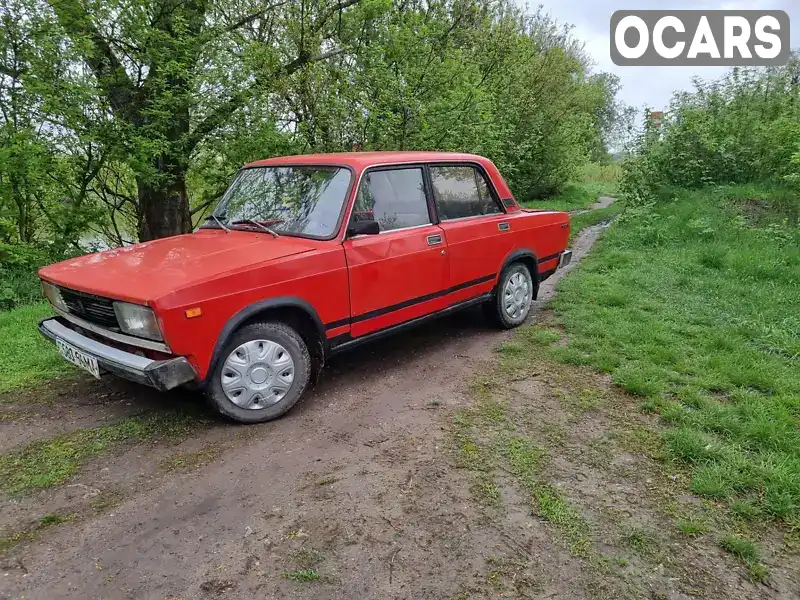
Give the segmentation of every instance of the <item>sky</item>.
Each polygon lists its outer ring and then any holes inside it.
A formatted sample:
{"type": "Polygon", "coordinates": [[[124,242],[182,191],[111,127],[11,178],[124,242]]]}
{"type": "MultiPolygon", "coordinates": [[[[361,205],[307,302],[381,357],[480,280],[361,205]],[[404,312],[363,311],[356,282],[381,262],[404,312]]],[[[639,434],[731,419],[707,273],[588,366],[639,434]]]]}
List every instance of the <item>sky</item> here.
{"type": "MultiPolygon", "coordinates": [[[[678,9],[783,10],[790,16],[792,48],[800,47],[800,0],[697,0],[693,1],[659,0],[540,0],[544,9],[560,22],[573,24],[575,37],[583,41],[586,49],[596,63],[596,70],[614,73],[619,76],[622,88],[618,96],[620,100],[637,108],[646,106],[655,110],[666,109],[675,90],[692,90],[692,78],[696,76],[705,79],[715,79],[730,69],[723,67],[679,67],[675,66],[657,67],[620,67],[613,64],[609,53],[610,33],[610,18],[615,10],[678,9]]],[[[533,9],[538,4],[535,0],[528,5],[533,9]]]]}

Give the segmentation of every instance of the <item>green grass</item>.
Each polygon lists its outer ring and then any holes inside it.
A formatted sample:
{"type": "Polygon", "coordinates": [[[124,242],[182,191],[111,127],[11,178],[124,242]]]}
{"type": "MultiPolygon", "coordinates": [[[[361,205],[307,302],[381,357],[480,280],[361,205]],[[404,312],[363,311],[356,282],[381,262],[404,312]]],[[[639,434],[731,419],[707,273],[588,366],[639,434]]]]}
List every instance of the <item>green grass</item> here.
{"type": "Polygon", "coordinates": [[[616,192],[616,182],[581,182],[581,183],[568,183],[561,192],[554,196],[534,201],[524,202],[523,206],[527,208],[567,211],[573,211],[586,209],[590,205],[598,201],[599,196],[613,196],[616,192]]]}
{"type": "Polygon", "coordinates": [[[756,581],[764,581],[768,575],[768,571],[761,561],[761,553],[758,548],[752,541],[733,534],[729,534],[720,541],[720,545],[723,549],[737,557],[747,566],[750,577],[756,581]]]}
{"type": "Polygon", "coordinates": [[[283,578],[298,582],[305,583],[317,581],[321,578],[320,574],[314,569],[311,568],[307,569],[302,569],[290,572],[286,572],[282,574],[283,578]]]}
{"type": "Polygon", "coordinates": [[[570,216],[570,243],[580,231],[587,227],[611,220],[618,216],[624,209],[624,204],[618,201],[610,206],[602,209],[593,210],[583,213],[570,216]]]}
{"type": "Polygon", "coordinates": [[[113,425],[75,431],[46,440],[34,442],[20,450],[0,456],[0,490],[11,495],[36,489],[58,485],[69,479],[88,459],[101,454],[125,442],[132,441],[142,442],[159,438],[179,438],[189,432],[192,426],[200,423],[185,413],[168,413],[129,417],[113,425]]]}
{"type": "Polygon", "coordinates": [[[0,556],[4,556],[14,547],[21,542],[33,539],[44,530],[48,528],[75,520],[76,515],[49,514],[40,518],[38,522],[31,527],[0,537],[0,556]]]}
{"type": "Polygon", "coordinates": [[[621,172],[621,166],[617,164],[602,165],[594,163],[588,163],[584,168],[577,181],[569,183],[557,194],[551,197],[523,203],[525,207],[529,208],[574,211],[586,209],[590,205],[596,202],[600,196],[616,196],[618,189],[618,182],[621,172]]]}
{"type": "Polygon", "coordinates": [[[568,364],[588,365],[611,374],[614,383],[642,400],[643,409],[660,412],[669,427],[664,435],[665,457],[691,466],[693,492],[734,505],[744,519],[797,519],[800,514],[800,230],[786,220],[786,192],[751,188],[727,188],[677,193],[677,200],[643,209],[630,209],[604,235],[576,273],[562,281],[553,307],[570,340],[566,347],[551,345],[549,354],[568,364]],[[759,198],[759,220],[742,217],[741,208],[754,197],[759,198]],[[773,216],[769,208],[772,197],[776,199],[773,216]]]}
{"type": "Polygon", "coordinates": [[[691,516],[686,516],[678,519],[676,523],[678,530],[688,537],[697,537],[708,531],[708,524],[702,519],[691,516]]]}
{"type": "Polygon", "coordinates": [[[58,355],[54,345],[44,339],[38,331],[37,323],[42,318],[53,314],[46,303],[38,303],[0,312],[0,338],[3,342],[3,351],[0,355],[0,393],[9,391],[57,377],[74,371],[73,367],[67,363],[58,355]]]}

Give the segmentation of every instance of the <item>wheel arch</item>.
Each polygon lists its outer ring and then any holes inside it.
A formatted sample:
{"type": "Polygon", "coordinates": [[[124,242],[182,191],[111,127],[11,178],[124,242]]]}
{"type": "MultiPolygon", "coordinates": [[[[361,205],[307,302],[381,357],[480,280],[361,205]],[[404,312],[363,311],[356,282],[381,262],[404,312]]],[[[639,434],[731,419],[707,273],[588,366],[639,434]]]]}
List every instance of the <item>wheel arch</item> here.
{"type": "Polygon", "coordinates": [[[537,300],[540,282],[540,277],[538,269],[538,258],[533,250],[527,248],[523,248],[512,251],[506,256],[498,273],[498,282],[504,270],[513,263],[521,262],[527,266],[534,284],[533,296],[533,300],[537,300]]]}
{"type": "Polygon", "coordinates": [[[255,322],[270,320],[282,322],[294,328],[305,342],[312,359],[312,379],[316,380],[320,373],[328,350],[324,326],[318,314],[311,304],[301,298],[287,296],[267,299],[248,305],[237,312],[226,322],[217,338],[205,378],[201,385],[206,385],[213,375],[221,357],[222,350],[232,335],[242,327],[255,322]]]}

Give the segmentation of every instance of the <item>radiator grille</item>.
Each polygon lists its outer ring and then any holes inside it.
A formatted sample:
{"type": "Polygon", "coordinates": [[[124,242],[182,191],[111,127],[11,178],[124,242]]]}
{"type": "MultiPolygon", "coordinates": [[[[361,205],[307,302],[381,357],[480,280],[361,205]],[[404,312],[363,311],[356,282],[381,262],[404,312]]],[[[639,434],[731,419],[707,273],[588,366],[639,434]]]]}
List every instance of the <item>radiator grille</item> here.
{"type": "Polygon", "coordinates": [[[107,328],[118,329],[118,323],[113,306],[113,300],[65,288],[59,288],[61,295],[71,314],[78,316],[94,324],[107,328]]]}

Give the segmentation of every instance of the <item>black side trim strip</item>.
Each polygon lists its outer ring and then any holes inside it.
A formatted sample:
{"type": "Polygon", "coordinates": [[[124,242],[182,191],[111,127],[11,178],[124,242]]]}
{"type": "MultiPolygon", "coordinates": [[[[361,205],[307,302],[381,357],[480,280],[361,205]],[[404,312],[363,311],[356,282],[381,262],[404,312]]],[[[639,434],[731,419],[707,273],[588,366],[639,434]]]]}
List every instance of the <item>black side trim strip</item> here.
{"type": "Polygon", "coordinates": [[[497,274],[492,274],[456,285],[446,289],[402,302],[355,316],[350,319],[344,319],[329,323],[325,325],[325,329],[328,330],[348,324],[356,323],[380,316],[440,297],[483,283],[493,280],[497,274]]]}
{"type": "Polygon", "coordinates": [[[349,334],[343,334],[329,340],[331,354],[337,354],[358,345],[378,339],[418,325],[433,319],[439,318],[456,311],[484,302],[492,297],[492,293],[489,292],[458,303],[436,312],[421,316],[405,322],[387,327],[353,339],[349,334]]]}
{"type": "Polygon", "coordinates": [[[328,323],[325,325],[325,329],[328,330],[344,326],[350,324],[350,318],[346,318],[328,323]]]}
{"type": "Polygon", "coordinates": [[[539,264],[547,262],[554,259],[559,258],[561,252],[555,254],[544,257],[538,260],[539,264]]]}
{"type": "Polygon", "coordinates": [[[457,291],[493,280],[496,274],[492,274],[474,280],[468,281],[446,289],[402,302],[355,316],[351,319],[351,323],[356,323],[380,316],[408,307],[440,297],[444,296],[457,291]]]}

